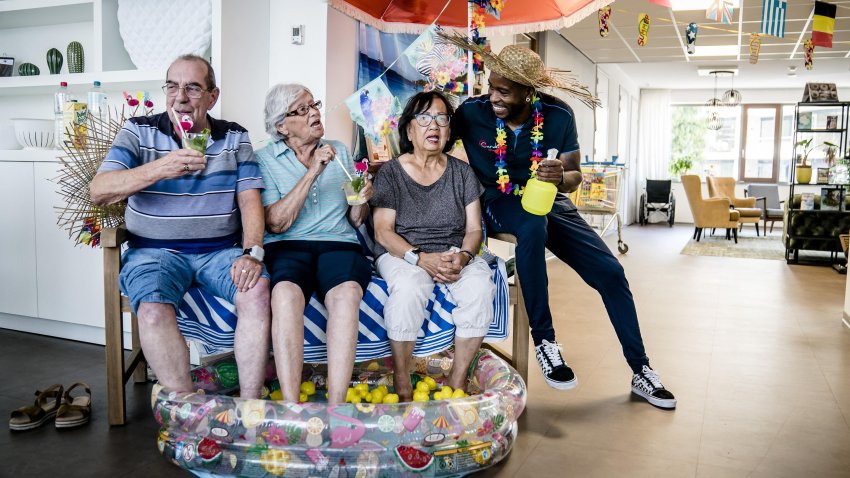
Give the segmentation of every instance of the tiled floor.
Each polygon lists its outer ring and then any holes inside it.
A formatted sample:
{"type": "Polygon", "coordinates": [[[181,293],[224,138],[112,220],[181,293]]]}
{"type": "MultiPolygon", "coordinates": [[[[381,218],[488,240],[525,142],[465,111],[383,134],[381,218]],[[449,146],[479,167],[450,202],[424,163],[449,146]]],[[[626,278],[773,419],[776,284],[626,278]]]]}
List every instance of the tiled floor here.
{"type": "MultiPolygon", "coordinates": [[[[550,263],[550,291],[559,339],[563,344],[565,356],[578,375],[580,387],[566,393],[546,388],[536,367],[530,373],[528,408],[520,421],[520,436],[509,459],[478,476],[512,476],[817,477],[850,476],[850,330],[841,325],[845,278],[827,267],[789,266],[781,261],[686,256],[678,254],[693,232],[688,226],[627,227],[623,235],[631,250],[621,258],[632,286],[650,359],[680,403],[676,412],[661,411],[629,396],[630,374],[599,297],[567,267],[555,261],[550,263]]],[[[0,331],[0,409],[8,410],[28,402],[34,389],[74,377],[92,382],[96,415],[88,427],[59,433],[50,426],[22,434],[0,433],[0,476],[36,476],[58,473],[62,476],[188,476],[158,456],[155,445],[155,424],[150,416],[147,387],[130,388],[130,424],[111,429],[106,425],[102,354],[100,347],[0,331]]]]}

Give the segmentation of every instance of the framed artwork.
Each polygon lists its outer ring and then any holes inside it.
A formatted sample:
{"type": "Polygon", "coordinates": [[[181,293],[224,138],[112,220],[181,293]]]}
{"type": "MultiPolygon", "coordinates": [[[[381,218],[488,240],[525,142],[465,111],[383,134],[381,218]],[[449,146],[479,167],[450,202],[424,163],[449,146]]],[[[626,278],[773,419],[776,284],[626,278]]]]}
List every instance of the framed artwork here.
{"type": "Polygon", "coordinates": [[[814,210],[814,193],[801,193],[801,199],[800,210],[814,210]]]}
{"type": "Polygon", "coordinates": [[[812,112],[800,112],[798,116],[797,125],[797,130],[807,130],[812,128],[812,112]]]}
{"type": "Polygon", "coordinates": [[[839,210],[843,201],[843,188],[826,187],[821,189],[821,210],[825,211],[828,210],[832,210],[836,211],[839,210]]]}
{"type": "Polygon", "coordinates": [[[826,129],[838,129],[838,116],[827,116],[826,119],[826,129]]]}
{"type": "Polygon", "coordinates": [[[817,184],[828,184],[829,182],[829,168],[817,168],[817,184]]]}

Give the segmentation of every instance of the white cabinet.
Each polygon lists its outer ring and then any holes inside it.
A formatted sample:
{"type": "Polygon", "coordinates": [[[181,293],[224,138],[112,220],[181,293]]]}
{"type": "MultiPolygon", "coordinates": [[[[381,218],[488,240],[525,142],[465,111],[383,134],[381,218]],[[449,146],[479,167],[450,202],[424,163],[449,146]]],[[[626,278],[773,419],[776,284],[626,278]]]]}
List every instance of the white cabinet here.
{"type": "Polygon", "coordinates": [[[0,162],[0,217],[2,221],[0,232],[0,285],[0,312],[10,314],[29,316],[37,316],[36,259],[33,162],[0,162]]]}
{"type": "Polygon", "coordinates": [[[37,259],[38,318],[68,322],[102,328],[104,313],[103,273],[103,258],[101,249],[82,245],[75,246],[66,230],[58,228],[56,207],[63,203],[57,192],[57,184],[53,181],[59,173],[59,163],[34,163],[35,223],[35,250],[37,259]]]}

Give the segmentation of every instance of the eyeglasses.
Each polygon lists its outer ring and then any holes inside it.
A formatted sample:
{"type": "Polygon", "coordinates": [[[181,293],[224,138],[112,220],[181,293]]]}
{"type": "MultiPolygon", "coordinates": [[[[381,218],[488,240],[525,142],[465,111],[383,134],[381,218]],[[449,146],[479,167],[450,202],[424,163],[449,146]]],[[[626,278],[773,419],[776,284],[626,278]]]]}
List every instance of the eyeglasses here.
{"type": "Polygon", "coordinates": [[[315,111],[320,111],[322,107],[322,101],[313,102],[315,103],[300,106],[293,111],[289,112],[285,114],[286,117],[299,116],[305,116],[309,114],[311,108],[317,110],[315,111]]]}
{"type": "Polygon", "coordinates": [[[180,89],[185,90],[187,96],[192,99],[199,99],[204,93],[209,91],[196,84],[192,84],[181,86],[175,83],[169,82],[162,86],[162,91],[169,97],[174,97],[178,95],[180,89]]]}
{"type": "Polygon", "coordinates": [[[451,116],[446,113],[439,113],[435,115],[432,115],[428,113],[420,113],[415,116],[416,122],[422,127],[426,127],[430,125],[432,121],[436,121],[436,124],[441,127],[445,127],[449,125],[451,116]]]}

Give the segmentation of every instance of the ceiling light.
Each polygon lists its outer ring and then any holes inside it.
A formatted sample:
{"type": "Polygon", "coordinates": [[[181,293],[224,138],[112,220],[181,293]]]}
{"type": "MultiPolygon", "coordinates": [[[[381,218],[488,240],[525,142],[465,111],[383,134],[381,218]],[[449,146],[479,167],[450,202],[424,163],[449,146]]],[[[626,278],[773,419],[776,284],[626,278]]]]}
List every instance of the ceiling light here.
{"type": "Polygon", "coordinates": [[[725,75],[733,75],[737,76],[739,72],[738,68],[734,66],[715,66],[711,67],[698,67],[697,70],[698,76],[702,76],[706,77],[713,76],[715,72],[720,71],[726,72],[725,75]]]}
{"type": "Polygon", "coordinates": [[[694,56],[737,56],[739,52],[739,48],[738,45],[726,45],[700,46],[698,45],[695,50],[694,56]]]}

